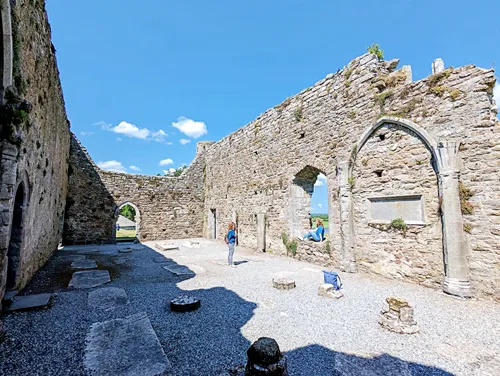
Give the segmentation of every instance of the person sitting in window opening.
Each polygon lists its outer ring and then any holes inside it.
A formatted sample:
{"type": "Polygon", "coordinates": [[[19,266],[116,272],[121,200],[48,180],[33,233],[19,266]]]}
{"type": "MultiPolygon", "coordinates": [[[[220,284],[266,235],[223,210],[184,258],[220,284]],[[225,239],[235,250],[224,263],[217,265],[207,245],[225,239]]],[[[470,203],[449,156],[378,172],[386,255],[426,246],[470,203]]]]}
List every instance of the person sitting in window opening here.
{"type": "Polygon", "coordinates": [[[312,240],[316,242],[322,242],[324,239],[324,225],[321,219],[320,218],[316,218],[316,224],[317,228],[316,231],[312,230],[311,230],[306,234],[304,235],[303,240],[312,240]]]}

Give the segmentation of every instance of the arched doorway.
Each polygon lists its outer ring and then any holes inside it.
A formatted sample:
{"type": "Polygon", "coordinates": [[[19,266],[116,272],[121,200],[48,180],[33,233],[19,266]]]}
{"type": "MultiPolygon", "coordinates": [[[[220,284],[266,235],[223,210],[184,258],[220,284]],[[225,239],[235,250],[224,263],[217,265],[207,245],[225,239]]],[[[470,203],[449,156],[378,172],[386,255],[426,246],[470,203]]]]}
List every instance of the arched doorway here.
{"type": "Polygon", "coordinates": [[[20,260],[20,255],[23,237],[23,213],[26,203],[25,187],[23,182],[21,182],[18,187],[16,193],[12,219],[9,245],[7,255],[7,261],[8,265],[7,270],[7,278],[6,289],[11,290],[16,288],[17,276],[20,260]]]}
{"type": "Polygon", "coordinates": [[[136,205],[127,201],[117,207],[114,214],[113,235],[116,242],[132,242],[140,239],[140,211],[136,205]]]}

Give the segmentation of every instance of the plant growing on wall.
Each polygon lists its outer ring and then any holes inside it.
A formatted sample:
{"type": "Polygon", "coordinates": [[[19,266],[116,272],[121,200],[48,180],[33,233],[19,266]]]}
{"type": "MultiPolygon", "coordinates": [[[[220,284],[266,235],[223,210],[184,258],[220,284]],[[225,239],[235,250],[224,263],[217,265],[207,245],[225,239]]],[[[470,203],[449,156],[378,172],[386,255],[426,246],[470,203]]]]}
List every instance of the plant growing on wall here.
{"type": "Polygon", "coordinates": [[[382,61],[384,58],[384,52],[379,46],[377,43],[373,43],[371,46],[367,47],[367,51],[370,53],[375,54],[380,61],[382,61]]]}
{"type": "Polygon", "coordinates": [[[282,232],[281,237],[282,240],[287,252],[287,255],[292,254],[290,255],[295,256],[297,252],[297,248],[298,244],[296,240],[294,239],[290,241],[289,237],[288,236],[285,232],[282,232]]]}
{"type": "Polygon", "coordinates": [[[395,218],[397,219],[393,219],[390,224],[390,228],[393,229],[400,231],[404,232],[405,234],[408,229],[408,227],[404,220],[401,218],[395,218]]]}
{"type": "Polygon", "coordinates": [[[459,186],[459,192],[461,208],[461,211],[463,215],[470,215],[474,213],[474,208],[470,202],[469,201],[469,200],[473,195],[472,191],[468,188],[460,181],[459,186]]]}
{"type": "Polygon", "coordinates": [[[303,111],[302,106],[298,106],[295,110],[294,114],[296,122],[302,122],[303,120],[303,111]]]}

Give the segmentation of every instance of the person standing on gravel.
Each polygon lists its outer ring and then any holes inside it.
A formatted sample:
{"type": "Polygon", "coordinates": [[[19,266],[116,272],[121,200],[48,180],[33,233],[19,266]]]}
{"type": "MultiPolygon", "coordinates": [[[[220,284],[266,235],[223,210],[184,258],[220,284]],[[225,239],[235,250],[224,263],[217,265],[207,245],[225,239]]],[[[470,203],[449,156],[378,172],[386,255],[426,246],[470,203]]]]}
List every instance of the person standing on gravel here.
{"type": "Polygon", "coordinates": [[[225,237],[225,241],[228,246],[228,263],[230,267],[235,267],[233,260],[235,246],[236,238],[236,227],[233,221],[228,224],[228,232],[226,236],[225,237]]]}

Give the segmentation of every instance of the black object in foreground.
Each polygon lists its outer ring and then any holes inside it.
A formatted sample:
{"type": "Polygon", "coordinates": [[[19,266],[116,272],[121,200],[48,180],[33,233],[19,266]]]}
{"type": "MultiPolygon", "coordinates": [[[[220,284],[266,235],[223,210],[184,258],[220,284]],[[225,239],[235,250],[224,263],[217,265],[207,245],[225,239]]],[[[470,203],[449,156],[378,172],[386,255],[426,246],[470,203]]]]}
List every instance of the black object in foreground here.
{"type": "Polygon", "coordinates": [[[175,312],[187,312],[196,310],[200,307],[201,303],[199,299],[185,295],[181,295],[177,297],[170,301],[170,309],[175,312]]]}

